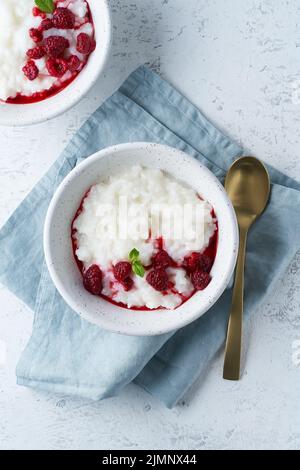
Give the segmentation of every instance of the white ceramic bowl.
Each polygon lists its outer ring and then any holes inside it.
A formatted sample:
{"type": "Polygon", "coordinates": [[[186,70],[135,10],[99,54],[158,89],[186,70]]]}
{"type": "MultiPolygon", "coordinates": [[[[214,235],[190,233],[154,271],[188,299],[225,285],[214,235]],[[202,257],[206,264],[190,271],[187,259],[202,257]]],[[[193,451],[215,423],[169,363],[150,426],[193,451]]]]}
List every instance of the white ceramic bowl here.
{"type": "Polygon", "coordinates": [[[228,285],[235,266],[238,244],[238,233],[235,213],[222,185],[212,173],[195,159],[176,149],[152,143],[129,143],[108,148],[91,156],[71,171],[58,188],[49,206],[44,229],[44,248],[47,265],[53,281],[61,295],[73,310],[90,322],[111,331],[130,335],[156,335],[180,328],[201,316],[215,303],[228,285]],[[71,243],[71,224],[85,192],[95,183],[105,179],[110,175],[118,173],[134,164],[161,169],[190,186],[211,203],[214,208],[219,224],[219,237],[217,253],[212,272],[212,281],[204,291],[197,293],[176,310],[135,311],[116,306],[99,297],[92,296],[83,288],[82,277],[74,260],[71,243]]]}
{"type": "Polygon", "coordinates": [[[110,49],[111,41],[111,25],[110,14],[107,0],[88,0],[91,10],[95,27],[96,47],[95,51],[91,54],[86,65],[73,82],[60,92],[53,96],[37,103],[22,105],[0,103],[0,125],[9,126],[24,126],[46,121],[66,111],[77,103],[89,90],[93,86],[103,70],[110,49]]]}

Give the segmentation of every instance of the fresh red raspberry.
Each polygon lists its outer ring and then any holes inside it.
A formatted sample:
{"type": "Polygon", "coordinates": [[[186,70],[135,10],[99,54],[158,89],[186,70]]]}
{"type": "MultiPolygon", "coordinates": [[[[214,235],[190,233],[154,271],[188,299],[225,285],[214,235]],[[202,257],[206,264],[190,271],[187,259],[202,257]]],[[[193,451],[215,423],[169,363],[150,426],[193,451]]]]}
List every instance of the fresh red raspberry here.
{"type": "Polygon", "coordinates": [[[213,263],[210,257],[207,256],[203,254],[201,254],[197,252],[193,252],[192,254],[184,259],[183,265],[186,270],[191,273],[197,270],[197,269],[201,270],[205,272],[209,272],[211,269],[213,263]]]}
{"type": "Polygon", "coordinates": [[[37,43],[42,41],[43,40],[43,36],[42,32],[35,28],[30,28],[29,33],[30,36],[33,41],[37,43]]]}
{"type": "Polygon", "coordinates": [[[168,276],[165,270],[163,269],[155,269],[151,271],[147,275],[146,279],[149,284],[156,290],[162,292],[168,289],[168,276]]]}
{"type": "Polygon", "coordinates": [[[85,289],[94,295],[100,295],[102,291],[103,286],[102,281],[102,272],[100,268],[96,265],[91,265],[88,269],[84,274],[83,278],[83,282],[85,289]]]}
{"type": "Polygon", "coordinates": [[[55,28],[60,29],[73,29],[75,25],[75,16],[72,11],[67,8],[61,7],[59,7],[54,11],[53,16],[53,21],[52,19],[55,28]]]}
{"type": "Polygon", "coordinates": [[[37,77],[39,73],[39,69],[38,68],[33,60],[28,61],[30,62],[25,63],[27,64],[22,68],[22,72],[23,70],[25,76],[31,81],[35,80],[37,77]]]}
{"type": "Polygon", "coordinates": [[[209,273],[212,267],[213,263],[212,259],[209,256],[202,254],[199,259],[198,265],[199,269],[207,273],[209,273]]]}
{"type": "Polygon", "coordinates": [[[37,17],[38,16],[39,16],[41,12],[38,7],[33,7],[32,12],[33,16],[37,17]]]}
{"type": "Polygon", "coordinates": [[[165,250],[159,250],[152,258],[152,263],[155,269],[156,268],[166,268],[172,265],[172,260],[169,255],[165,250]]]}
{"type": "Polygon", "coordinates": [[[129,277],[127,278],[126,279],[122,281],[122,286],[123,284],[124,289],[126,292],[131,290],[133,288],[134,282],[132,279],[132,278],[129,277]]]}
{"type": "Polygon", "coordinates": [[[46,38],[44,42],[44,45],[47,55],[52,58],[56,58],[60,56],[64,53],[65,49],[69,47],[69,45],[70,45],[68,40],[62,36],[51,36],[47,38],[46,38]]]}
{"type": "Polygon", "coordinates": [[[185,257],[183,264],[184,268],[189,272],[194,272],[198,268],[198,264],[200,255],[200,253],[194,252],[189,255],[190,256],[185,257]]]}
{"type": "Polygon", "coordinates": [[[39,16],[43,18],[47,17],[45,16],[47,15],[38,8],[39,7],[34,7],[32,10],[33,17],[34,16],[36,17],[39,16]]]}
{"type": "Polygon", "coordinates": [[[71,72],[74,72],[78,70],[80,66],[81,63],[79,59],[76,55],[73,55],[69,57],[67,61],[68,63],[68,67],[71,72]]]}
{"type": "Polygon", "coordinates": [[[130,276],[132,269],[131,263],[126,261],[120,261],[122,262],[118,262],[113,268],[113,272],[115,279],[121,282],[125,280],[130,276]]]}
{"type": "Polygon", "coordinates": [[[46,66],[48,71],[51,76],[58,78],[62,77],[67,71],[68,69],[68,64],[66,60],[61,58],[49,58],[46,62],[46,66]]]}
{"type": "Polygon", "coordinates": [[[39,59],[45,56],[45,50],[43,46],[36,46],[35,48],[29,49],[26,53],[27,56],[31,59],[39,59]]]}
{"type": "Polygon", "coordinates": [[[211,280],[211,276],[207,273],[200,270],[196,270],[196,271],[192,273],[191,278],[192,283],[196,290],[203,290],[207,287],[211,280]]]}
{"type": "Polygon", "coordinates": [[[91,38],[91,48],[90,53],[94,51],[96,48],[96,42],[94,38],[91,38]]]}
{"type": "Polygon", "coordinates": [[[77,43],[76,47],[77,51],[85,55],[89,54],[93,49],[93,42],[89,35],[85,33],[80,33],[77,37],[77,43]]]}
{"type": "Polygon", "coordinates": [[[38,31],[45,31],[50,29],[54,26],[52,21],[50,20],[52,19],[46,18],[48,19],[44,19],[41,23],[38,29],[40,30],[38,31]]]}

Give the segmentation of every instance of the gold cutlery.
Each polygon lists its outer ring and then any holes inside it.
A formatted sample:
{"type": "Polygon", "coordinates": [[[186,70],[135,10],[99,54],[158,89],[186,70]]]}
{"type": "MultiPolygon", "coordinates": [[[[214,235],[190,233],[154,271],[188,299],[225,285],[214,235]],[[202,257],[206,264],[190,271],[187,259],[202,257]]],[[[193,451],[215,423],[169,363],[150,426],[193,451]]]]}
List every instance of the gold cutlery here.
{"type": "Polygon", "coordinates": [[[270,189],[270,179],[267,171],[264,165],[257,159],[253,157],[242,157],[234,162],[227,174],[225,183],[225,187],[236,213],[239,229],[239,235],[240,241],[235,276],[231,309],[229,319],[225,352],[225,356],[223,374],[223,378],[229,380],[239,380],[240,376],[240,370],[242,339],[243,313],[244,281],[244,272],[246,245],[248,231],[251,226],[263,212],[269,199],[270,189]]]}

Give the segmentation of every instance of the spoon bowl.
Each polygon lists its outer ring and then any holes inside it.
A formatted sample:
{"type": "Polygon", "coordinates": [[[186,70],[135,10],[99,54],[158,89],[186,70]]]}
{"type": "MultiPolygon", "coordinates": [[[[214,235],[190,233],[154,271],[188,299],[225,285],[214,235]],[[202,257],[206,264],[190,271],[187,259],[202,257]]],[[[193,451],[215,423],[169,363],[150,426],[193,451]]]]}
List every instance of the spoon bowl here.
{"type": "Polygon", "coordinates": [[[249,228],[265,209],[269,197],[270,189],[270,181],[268,173],[263,163],[253,157],[242,157],[234,162],[228,172],[225,184],[225,188],[230,199],[235,209],[239,224],[245,225],[249,228]]]}

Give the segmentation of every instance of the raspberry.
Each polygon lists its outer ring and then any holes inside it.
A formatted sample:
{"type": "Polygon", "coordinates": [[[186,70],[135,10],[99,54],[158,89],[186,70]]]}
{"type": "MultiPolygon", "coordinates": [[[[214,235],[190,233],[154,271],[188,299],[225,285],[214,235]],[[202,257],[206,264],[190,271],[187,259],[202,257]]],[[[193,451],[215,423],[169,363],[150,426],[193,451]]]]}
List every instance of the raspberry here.
{"type": "Polygon", "coordinates": [[[37,43],[42,41],[43,39],[43,37],[42,32],[35,28],[31,28],[29,31],[29,34],[33,41],[37,43]]]}
{"type": "Polygon", "coordinates": [[[101,294],[103,285],[102,284],[102,272],[100,268],[96,265],[91,265],[88,269],[84,274],[83,278],[83,282],[85,289],[94,295],[99,295],[101,294]]]}
{"type": "Polygon", "coordinates": [[[68,40],[62,36],[51,36],[47,38],[46,38],[44,42],[44,46],[47,54],[52,58],[56,58],[62,55],[66,48],[68,48],[70,44],[68,40]]]}
{"type": "Polygon", "coordinates": [[[53,22],[49,19],[44,19],[41,23],[38,29],[40,30],[38,31],[45,31],[51,29],[53,26],[53,22]]]}
{"type": "Polygon", "coordinates": [[[165,268],[169,267],[172,263],[172,261],[170,257],[166,251],[164,250],[159,250],[152,258],[152,262],[154,267],[157,268],[165,268]]]}
{"type": "Polygon", "coordinates": [[[211,270],[212,264],[212,259],[207,256],[203,254],[201,254],[197,252],[193,252],[192,254],[184,259],[183,265],[187,271],[191,273],[199,269],[205,272],[209,272],[211,270]]]}
{"type": "Polygon", "coordinates": [[[212,267],[213,262],[211,258],[209,256],[205,255],[201,255],[199,259],[198,265],[199,269],[207,273],[209,273],[212,267]]]}
{"type": "Polygon", "coordinates": [[[69,57],[67,61],[68,63],[68,67],[71,72],[75,72],[79,67],[81,63],[79,59],[76,55],[73,55],[69,57]]]}
{"type": "Polygon", "coordinates": [[[123,281],[130,277],[131,271],[131,263],[124,261],[120,261],[122,262],[118,262],[113,268],[114,277],[119,281],[123,281]]]}
{"type": "Polygon", "coordinates": [[[122,286],[123,284],[124,289],[126,292],[131,290],[134,284],[134,281],[129,277],[127,278],[126,279],[122,281],[122,286]]]}
{"type": "Polygon", "coordinates": [[[29,49],[26,53],[27,56],[31,59],[39,59],[45,56],[45,50],[43,46],[36,46],[35,48],[29,49]]]}
{"type": "Polygon", "coordinates": [[[48,71],[51,76],[58,78],[62,77],[67,71],[68,69],[68,64],[66,60],[65,59],[57,58],[49,58],[46,63],[46,66],[48,71]]]}
{"type": "Polygon", "coordinates": [[[196,290],[203,290],[207,287],[211,280],[211,276],[207,273],[200,270],[196,270],[196,271],[192,273],[191,278],[192,283],[196,290]]]}
{"type": "Polygon", "coordinates": [[[42,13],[41,12],[38,7],[33,7],[32,12],[33,16],[37,17],[38,16],[42,13]]]}
{"type": "Polygon", "coordinates": [[[183,265],[188,272],[193,272],[197,269],[198,265],[199,257],[200,257],[200,253],[194,252],[192,254],[186,257],[185,258],[183,264],[183,265]]]}
{"type": "Polygon", "coordinates": [[[96,48],[96,42],[94,38],[91,38],[91,46],[90,53],[93,52],[96,48]]]}
{"type": "Polygon", "coordinates": [[[77,37],[77,43],[76,47],[77,51],[81,53],[86,55],[93,51],[93,42],[89,35],[88,35],[85,33],[80,33],[77,37]]]}
{"type": "Polygon", "coordinates": [[[39,72],[39,70],[35,64],[36,63],[32,60],[31,60],[22,68],[22,72],[23,70],[25,76],[31,81],[32,81],[38,76],[39,72]]]}
{"type": "Polygon", "coordinates": [[[60,7],[62,8],[58,8],[54,11],[53,18],[53,23],[55,28],[60,29],[73,29],[75,25],[75,16],[72,11],[67,8],[60,7]]]}
{"type": "Polygon", "coordinates": [[[41,16],[43,18],[47,17],[45,16],[47,15],[38,8],[39,7],[35,7],[32,9],[32,13],[34,17],[41,16]]]}
{"type": "Polygon", "coordinates": [[[165,270],[163,269],[155,269],[151,271],[147,275],[146,279],[149,284],[156,290],[161,292],[167,290],[168,286],[168,276],[165,270]]]}

